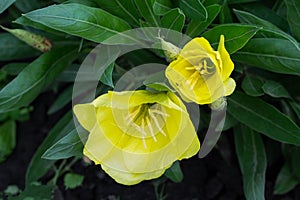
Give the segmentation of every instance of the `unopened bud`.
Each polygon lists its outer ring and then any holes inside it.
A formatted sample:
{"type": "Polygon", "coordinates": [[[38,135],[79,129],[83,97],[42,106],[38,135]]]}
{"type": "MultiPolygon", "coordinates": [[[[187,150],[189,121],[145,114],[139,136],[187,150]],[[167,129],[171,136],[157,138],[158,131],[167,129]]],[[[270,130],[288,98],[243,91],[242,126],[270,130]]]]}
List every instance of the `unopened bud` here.
{"type": "Polygon", "coordinates": [[[157,38],[159,38],[161,42],[161,46],[163,50],[165,55],[170,62],[177,59],[177,57],[178,57],[181,50],[181,49],[171,43],[164,40],[163,38],[159,37],[157,38]]]}
{"type": "Polygon", "coordinates": [[[29,45],[43,52],[47,52],[48,51],[52,48],[52,44],[51,43],[47,38],[30,32],[22,29],[9,29],[4,27],[0,25],[0,26],[2,29],[7,31],[12,34],[16,37],[23,41],[29,45]]]}

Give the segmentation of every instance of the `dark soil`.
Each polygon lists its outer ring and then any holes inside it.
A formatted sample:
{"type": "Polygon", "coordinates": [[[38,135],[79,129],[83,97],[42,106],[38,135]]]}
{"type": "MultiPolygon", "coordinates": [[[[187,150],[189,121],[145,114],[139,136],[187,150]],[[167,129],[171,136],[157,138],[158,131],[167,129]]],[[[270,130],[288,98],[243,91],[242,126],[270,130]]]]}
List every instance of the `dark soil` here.
{"type": "MultiPolygon", "coordinates": [[[[184,180],[180,183],[174,183],[169,180],[163,181],[159,188],[159,192],[163,189],[163,194],[167,195],[167,200],[208,200],[212,199],[225,200],[239,200],[244,199],[243,192],[242,179],[234,149],[232,134],[229,132],[224,132],[222,137],[226,137],[227,143],[219,142],[218,148],[213,150],[206,158],[200,159],[195,156],[190,159],[181,161],[181,165],[184,175],[184,180]],[[226,149],[221,152],[217,149],[222,149],[226,149]]],[[[48,92],[40,96],[33,104],[35,109],[31,114],[31,120],[18,124],[17,145],[13,153],[5,162],[0,164],[0,191],[5,190],[8,185],[17,185],[19,188],[24,189],[25,175],[26,169],[32,156],[51,128],[64,113],[64,110],[48,117],[46,113],[54,99],[54,95],[48,92]]],[[[79,161],[73,167],[73,171],[85,176],[83,186],[70,190],[65,190],[61,179],[59,182],[59,187],[55,193],[55,199],[78,200],[90,200],[94,199],[101,200],[113,200],[118,199],[127,200],[131,199],[136,200],[149,200],[156,199],[153,181],[146,181],[134,186],[125,186],[118,184],[101,170],[99,166],[89,165],[88,167],[83,161],[79,161]]],[[[275,200],[295,200],[300,199],[300,187],[298,186],[292,191],[285,195],[272,195],[275,180],[281,166],[282,162],[277,160],[270,165],[267,170],[266,185],[266,199],[275,200]]]]}

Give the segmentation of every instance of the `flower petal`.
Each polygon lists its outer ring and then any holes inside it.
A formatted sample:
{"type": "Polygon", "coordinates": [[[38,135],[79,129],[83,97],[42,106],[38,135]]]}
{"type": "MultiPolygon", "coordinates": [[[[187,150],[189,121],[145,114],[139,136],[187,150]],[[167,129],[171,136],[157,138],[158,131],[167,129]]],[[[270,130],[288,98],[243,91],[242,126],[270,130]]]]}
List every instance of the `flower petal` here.
{"type": "Polygon", "coordinates": [[[128,185],[133,185],[139,183],[144,180],[148,180],[160,177],[165,171],[168,167],[166,169],[158,170],[152,172],[146,173],[129,173],[116,170],[108,167],[104,165],[101,165],[102,169],[108,174],[117,182],[121,184],[128,185]]]}
{"type": "Polygon", "coordinates": [[[221,34],[218,49],[218,51],[220,54],[222,62],[222,71],[221,73],[223,81],[224,81],[229,77],[232,72],[234,68],[234,64],[231,59],[229,54],[226,49],[225,46],[224,36],[222,35],[221,34]]]}
{"type": "Polygon", "coordinates": [[[95,123],[97,122],[96,118],[96,114],[95,107],[91,104],[76,104],[73,109],[74,113],[77,118],[79,122],[83,127],[84,128],[89,131],[93,128],[95,123]]]}
{"type": "Polygon", "coordinates": [[[225,96],[231,95],[235,89],[236,85],[235,81],[233,80],[235,79],[229,78],[225,81],[224,80],[225,92],[225,96]]]}

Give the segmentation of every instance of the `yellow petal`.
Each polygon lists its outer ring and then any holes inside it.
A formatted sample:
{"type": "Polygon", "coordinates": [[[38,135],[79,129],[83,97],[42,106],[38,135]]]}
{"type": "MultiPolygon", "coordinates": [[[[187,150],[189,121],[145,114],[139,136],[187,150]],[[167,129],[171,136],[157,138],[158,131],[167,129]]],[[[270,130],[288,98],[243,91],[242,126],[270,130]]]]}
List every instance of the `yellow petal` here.
{"type": "Polygon", "coordinates": [[[79,122],[83,127],[84,128],[89,131],[93,128],[95,123],[97,122],[96,118],[96,114],[95,107],[91,104],[78,104],[74,106],[73,110],[75,115],[79,122]]]}
{"type": "Polygon", "coordinates": [[[180,54],[182,57],[186,58],[186,57],[194,54],[195,55],[199,54],[200,53],[204,53],[208,54],[210,53],[214,53],[214,51],[210,45],[210,43],[204,38],[202,37],[198,38],[200,37],[196,38],[195,38],[190,41],[185,45],[180,54]],[[195,53],[192,53],[193,52],[195,53]]]}
{"type": "Polygon", "coordinates": [[[183,103],[174,94],[168,93],[163,93],[163,95],[167,97],[168,101],[161,101],[162,105],[168,103],[168,107],[164,105],[164,111],[171,117],[167,117],[165,124],[161,127],[165,134],[160,131],[156,135],[157,142],[151,137],[145,138],[144,140],[140,137],[132,136],[134,130],[126,130],[126,121],[124,117],[122,117],[125,111],[113,109],[106,107],[101,107],[97,108],[97,120],[98,122],[91,131],[84,149],[84,154],[87,156],[97,164],[101,164],[113,170],[128,173],[149,173],[154,171],[166,169],[169,166],[176,160],[190,157],[199,151],[200,145],[195,130],[183,103]],[[180,110],[176,107],[183,107],[180,110]],[[168,98],[169,96],[173,98],[168,98]]]}
{"type": "Polygon", "coordinates": [[[224,36],[222,35],[221,34],[218,49],[218,51],[220,54],[222,62],[222,71],[221,73],[223,81],[224,81],[229,77],[232,72],[234,68],[234,64],[231,59],[229,54],[226,49],[225,46],[224,36]]]}
{"type": "Polygon", "coordinates": [[[225,89],[226,93],[225,91],[225,96],[231,95],[235,89],[236,85],[235,81],[233,80],[235,79],[229,78],[224,82],[225,89]]]}
{"type": "Polygon", "coordinates": [[[133,173],[123,172],[110,168],[105,165],[101,165],[102,169],[108,174],[117,182],[121,184],[128,185],[133,185],[139,183],[144,180],[148,180],[157,178],[161,176],[165,171],[167,169],[157,170],[152,172],[146,173],[133,173]]]}

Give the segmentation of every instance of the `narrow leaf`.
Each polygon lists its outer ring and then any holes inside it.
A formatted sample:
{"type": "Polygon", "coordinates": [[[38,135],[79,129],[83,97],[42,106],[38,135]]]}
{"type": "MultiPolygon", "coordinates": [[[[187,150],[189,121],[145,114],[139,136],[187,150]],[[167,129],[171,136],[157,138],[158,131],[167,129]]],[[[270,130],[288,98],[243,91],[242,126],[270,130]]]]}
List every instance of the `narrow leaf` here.
{"type": "Polygon", "coordinates": [[[281,169],[276,179],[274,189],[274,194],[279,195],[284,194],[292,190],[300,181],[298,181],[296,177],[293,175],[292,170],[288,162],[286,162],[281,169]]]}
{"type": "Polygon", "coordinates": [[[300,40],[300,20],[299,22],[300,16],[300,1],[298,0],[284,0],[285,3],[287,7],[287,18],[292,32],[295,37],[299,42],[300,40]]]}
{"type": "Polygon", "coordinates": [[[140,0],[134,0],[135,4],[141,15],[142,16],[143,16],[146,21],[147,22],[148,22],[153,26],[159,27],[160,21],[159,23],[159,18],[158,16],[154,14],[153,7],[153,1],[151,0],[142,1],[140,0]]]}
{"type": "MultiPolygon", "coordinates": [[[[83,141],[82,141],[80,136],[79,136],[76,128],[73,129],[73,130],[69,132],[66,136],[62,138],[58,141],[45,152],[42,156],[43,159],[54,160],[62,159],[66,159],[73,156],[82,156],[83,148],[83,141]]],[[[84,139],[87,137],[83,138],[84,139]]]]}
{"type": "Polygon", "coordinates": [[[259,134],[249,128],[245,126],[239,125],[234,130],[234,135],[236,151],[240,166],[243,177],[244,192],[246,199],[250,200],[259,199],[264,199],[265,181],[265,176],[267,164],[267,160],[264,145],[262,140],[259,134]]]}
{"type": "Polygon", "coordinates": [[[211,5],[207,7],[206,8],[208,15],[208,17],[206,21],[200,22],[197,20],[192,19],[189,23],[186,32],[186,34],[193,38],[193,37],[197,36],[209,26],[217,16],[219,13],[221,9],[221,6],[216,4],[215,5],[211,5]]]}
{"type": "Polygon", "coordinates": [[[212,46],[216,48],[219,42],[220,36],[220,35],[224,35],[225,39],[225,46],[227,50],[231,55],[246,45],[249,40],[254,36],[259,29],[258,27],[249,25],[233,24],[223,24],[225,25],[221,25],[217,26],[202,34],[202,36],[209,40],[212,46]]]}
{"type": "Polygon", "coordinates": [[[113,84],[112,74],[114,69],[115,63],[111,63],[105,70],[100,79],[100,80],[102,83],[111,87],[114,88],[114,82],[113,84]]]}
{"type": "Polygon", "coordinates": [[[275,81],[267,80],[269,81],[266,81],[262,88],[265,93],[275,98],[280,98],[282,97],[287,98],[291,98],[291,97],[288,92],[284,87],[284,86],[279,83],[275,81]]]}
{"type": "Polygon", "coordinates": [[[244,63],[264,69],[270,71],[285,74],[300,75],[300,52],[293,44],[286,40],[281,39],[269,38],[256,38],[249,41],[245,47],[234,54],[232,58],[236,61],[244,63]]]}
{"type": "Polygon", "coordinates": [[[259,27],[264,27],[259,32],[262,36],[266,37],[275,38],[283,38],[288,40],[292,43],[299,49],[299,45],[297,41],[292,37],[288,34],[283,31],[273,24],[268,21],[262,19],[250,13],[244,11],[234,10],[234,11],[240,22],[252,25],[255,25],[259,27]]]}
{"type": "Polygon", "coordinates": [[[260,96],[264,94],[262,87],[264,83],[265,82],[261,79],[247,74],[242,83],[242,88],[245,92],[247,94],[251,96],[260,96]]]}
{"type": "MultiPolygon", "coordinates": [[[[182,31],[185,21],[185,16],[182,11],[178,8],[174,8],[176,9],[173,9],[168,12],[162,17],[161,22],[163,28],[174,30],[180,32],[182,31]]],[[[167,36],[166,36],[167,38],[169,37],[167,36]]]]}
{"type": "Polygon", "coordinates": [[[13,4],[16,0],[1,0],[0,3],[0,14],[6,10],[9,6],[13,4]]]}
{"type": "Polygon", "coordinates": [[[153,10],[156,15],[163,15],[170,11],[173,7],[171,0],[155,0],[153,6],[153,10]]]}
{"type": "Polygon", "coordinates": [[[33,48],[22,41],[15,37],[9,33],[0,33],[0,61],[5,61],[21,59],[25,58],[29,58],[37,56],[41,53],[39,52],[33,48]]]}
{"type": "Polygon", "coordinates": [[[56,30],[64,32],[73,35],[77,36],[96,42],[101,42],[108,38],[121,32],[130,29],[130,26],[123,20],[103,10],[98,8],[94,8],[78,4],[61,4],[59,5],[54,5],[44,8],[33,11],[25,14],[25,17],[33,21],[44,25],[56,30]]]}
{"type": "Polygon", "coordinates": [[[300,145],[300,128],[288,117],[271,105],[263,101],[258,98],[248,96],[240,92],[236,92],[228,98],[228,104],[227,109],[230,114],[237,120],[246,125],[257,132],[262,133],[271,138],[278,141],[289,144],[300,145]]]}
{"type": "Polygon", "coordinates": [[[68,87],[63,91],[61,93],[56,99],[49,109],[47,113],[48,115],[49,113],[49,115],[54,113],[59,110],[65,106],[70,102],[71,102],[72,98],[73,86],[70,86],[68,87]]]}
{"type": "Polygon", "coordinates": [[[54,160],[50,160],[42,159],[41,157],[45,151],[49,148],[60,139],[64,136],[70,131],[74,129],[75,126],[72,118],[72,114],[73,113],[69,112],[61,119],[49,133],[48,135],[43,142],[39,147],[35,153],[27,169],[26,176],[26,185],[28,185],[33,182],[38,180],[40,178],[53,166],[55,162],[54,160]]]}
{"type": "Polygon", "coordinates": [[[16,126],[15,121],[10,120],[0,125],[0,163],[6,160],[6,157],[10,155],[15,147],[16,143],[16,126]]]}
{"type": "Polygon", "coordinates": [[[168,169],[165,171],[164,175],[168,177],[171,180],[176,183],[178,183],[182,181],[184,177],[178,161],[177,161],[175,162],[174,162],[172,166],[168,169]]]}
{"type": "Polygon", "coordinates": [[[58,49],[54,50],[56,51],[51,51],[42,55],[29,65],[14,79],[0,91],[0,113],[5,112],[12,109],[16,109],[27,105],[33,101],[37,97],[44,87],[51,83],[66,66],[75,58],[76,54],[74,48],[70,48],[58,49]]]}
{"type": "Polygon", "coordinates": [[[125,0],[127,1],[121,0],[100,0],[102,1],[96,0],[95,2],[97,3],[99,7],[118,17],[125,20],[126,21],[131,24],[138,25],[139,25],[139,21],[138,19],[140,18],[138,10],[137,10],[135,5],[134,0],[125,0]]]}
{"type": "Polygon", "coordinates": [[[185,0],[181,0],[180,3],[180,8],[184,11],[185,15],[192,19],[199,21],[197,22],[206,21],[208,16],[206,9],[203,5],[200,0],[191,0],[187,1],[185,0]]]}

